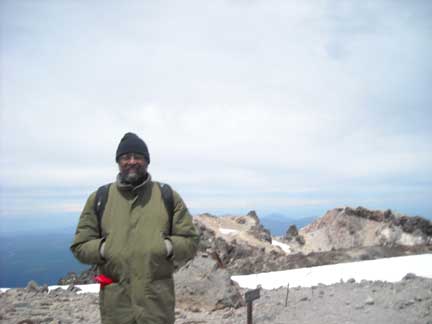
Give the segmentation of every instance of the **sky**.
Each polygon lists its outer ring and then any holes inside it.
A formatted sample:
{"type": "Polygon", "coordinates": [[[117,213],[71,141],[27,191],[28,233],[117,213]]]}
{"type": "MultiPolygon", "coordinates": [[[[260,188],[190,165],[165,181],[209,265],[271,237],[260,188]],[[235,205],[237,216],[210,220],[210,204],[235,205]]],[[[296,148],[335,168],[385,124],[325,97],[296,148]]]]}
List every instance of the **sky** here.
{"type": "Polygon", "coordinates": [[[255,210],[261,215],[278,213],[295,218],[323,215],[327,209],[343,206],[390,209],[406,214],[432,218],[432,91],[432,1],[353,1],[256,0],[119,1],[2,0],[0,8],[0,218],[31,217],[39,215],[79,214],[89,194],[100,186],[115,179],[117,168],[114,158],[117,146],[124,133],[131,131],[142,137],[148,145],[151,159],[149,170],[153,179],[171,184],[181,195],[193,213],[240,214],[255,210]]]}

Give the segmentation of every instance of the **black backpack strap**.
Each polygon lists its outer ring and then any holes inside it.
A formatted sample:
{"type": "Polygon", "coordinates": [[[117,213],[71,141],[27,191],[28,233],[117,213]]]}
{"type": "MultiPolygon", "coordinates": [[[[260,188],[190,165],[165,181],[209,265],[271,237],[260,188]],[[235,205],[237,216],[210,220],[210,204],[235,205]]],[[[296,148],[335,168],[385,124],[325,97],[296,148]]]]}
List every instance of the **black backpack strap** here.
{"type": "Polygon", "coordinates": [[[95,202],[93,208],[94,206],[94,211],[97,218],[97,222],[98,226],[99,236],[102,237],[102,218],[108,198],[109,189],[111,184],[111,183],[99,187],[96,193],[95,202]]]}
{"type": "Polygon", "coordinates": [[[162,183],[158,183],[161,193],[162,197],[169,219],[169,226],[168,235],[172,235],[173,222],[174,212],[174,200],[173,191],[171,187],[167,184],[162,183]]]}

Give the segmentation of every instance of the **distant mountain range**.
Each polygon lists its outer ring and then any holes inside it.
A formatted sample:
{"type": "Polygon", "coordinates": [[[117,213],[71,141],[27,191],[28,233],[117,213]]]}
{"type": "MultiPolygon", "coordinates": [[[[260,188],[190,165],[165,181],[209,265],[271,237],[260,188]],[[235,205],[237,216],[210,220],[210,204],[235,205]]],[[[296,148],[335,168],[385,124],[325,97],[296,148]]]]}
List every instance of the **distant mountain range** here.
{"type": "Polygon", "coordinates": [[[319,217],[292,218],[288,216],[280,213],[272,213],[266,215],[260,216],[260,221],[263,226],[270,231],[273,236],[281,236],[285,234],[288,229],[290,225],[296,225],[298,229],[299,229],[311,223],[319,217]]]}

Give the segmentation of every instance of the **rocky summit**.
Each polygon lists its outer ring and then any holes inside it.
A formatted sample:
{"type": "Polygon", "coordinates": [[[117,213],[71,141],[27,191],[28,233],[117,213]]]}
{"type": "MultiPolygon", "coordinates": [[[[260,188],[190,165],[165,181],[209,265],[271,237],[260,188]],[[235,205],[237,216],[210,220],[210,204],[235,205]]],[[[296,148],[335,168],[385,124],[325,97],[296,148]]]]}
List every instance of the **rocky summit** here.
{"type": "Polygon", "coordinates": [[[290,226],[283,237],[269,237],[269,232],[262,225],[256,213],[252,211],[243,216],[230,216],[218,217],[207,214],[195,216],[194,221],[201,234],[200,250],[216,257],[225,268],[232,274],[246,274],[338,263],[432,252],[432,223],[426,219],[395,214],[389,210],[385,211],[371,211],[361,207],[355,208],[346,207],[329,210],[325,215],[306,227],[299,229],[294,225],[290,226]]]}
{"type": "Polygon", "coordinates": [[[381,211],[373,211],[360,207],[354,209],[347,207],[333,209],[329,211],[322,217],[313,223],[303,228],[299,231],[299,235],[303,237],[304,243],[299,251],[305,253],[374,246],[405,246],[432,245],[432,222],[420,217],[411,217],[403,215],[396,215],[391,210],[381,211]]]}

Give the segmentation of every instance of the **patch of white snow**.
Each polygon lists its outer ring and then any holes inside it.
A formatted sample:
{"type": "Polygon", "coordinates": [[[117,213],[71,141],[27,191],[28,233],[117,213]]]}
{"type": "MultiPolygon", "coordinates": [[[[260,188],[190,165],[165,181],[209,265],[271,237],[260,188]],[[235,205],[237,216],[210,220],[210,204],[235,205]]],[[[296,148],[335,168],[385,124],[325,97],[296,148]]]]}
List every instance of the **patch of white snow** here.
{"type": "Polygon", "coordinates": [[[328,285],[336,283],[342,280],[346,281],[352,278],[358,282],[362,280],[395,282],[399,281],[408,273],[413,273],[419,276],[432,278],[432,254],[425,254],[421,255],[416,255],[381,259],[329,265],[272,272],[230,277],[235,281],[243,288],[255,289],[259,284],[265,289],[273,289],[289,285],[293,287],[299,286],[306,287],[316,286],[320,283],[328,285]]]}
{"type": "Polygon", "coordinates": [[[280,247],[283,251],[287,253],[291,253],[291,251],[290,246],[286,244],[273,239],[272,240],[272,245],[280,247]]]}
{"type": "Polygon", "coordinates": [[[239,233],[239,231],[234,229],[230,229],[220,228],[220,232],[223,234],[228,235],[234,235],[239,233]]]}

